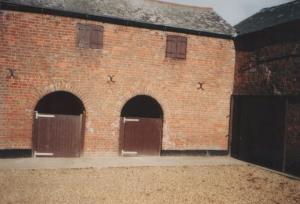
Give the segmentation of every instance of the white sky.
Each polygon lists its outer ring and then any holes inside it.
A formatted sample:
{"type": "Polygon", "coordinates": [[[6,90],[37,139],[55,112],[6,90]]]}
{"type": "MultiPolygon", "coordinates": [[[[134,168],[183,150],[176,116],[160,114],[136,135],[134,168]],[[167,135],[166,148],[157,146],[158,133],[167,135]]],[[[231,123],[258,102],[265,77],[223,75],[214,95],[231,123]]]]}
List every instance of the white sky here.
{"type": "Polygon", "coordinates": [[[163,1],[172,2],[176,3],[201,6],[207,7],[211,7],[221,16],[229,23],[232,25],[234,25],[257,12],[263,8],[272,6],[284,3],[290,2],[293,0],[160,0],[163,1]]]}

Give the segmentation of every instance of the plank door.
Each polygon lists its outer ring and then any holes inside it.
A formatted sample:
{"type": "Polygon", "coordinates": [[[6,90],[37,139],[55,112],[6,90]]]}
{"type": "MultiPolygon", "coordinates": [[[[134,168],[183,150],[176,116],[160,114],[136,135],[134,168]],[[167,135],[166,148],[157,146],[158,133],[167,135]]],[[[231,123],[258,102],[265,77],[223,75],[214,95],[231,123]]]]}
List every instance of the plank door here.
{"type": "Polygon", "coordinates": [[[162,130],[162,119],[152,118],[123,118],[124,124],[124,132],[123,151],[128,152],[137,152],[138,155],[160,155],[161,146],[162,130]]]}
{"type": "Polygon", "coordinates": [[[43,156],[66,157],[79,157],[80,155],[82,139],[81,129],[82,127],[82,116],[68,115],[61,115],[39,114],[37,113],[34,124],[34,139],[35,147],[34,151],[36,156],[43,156]]]}

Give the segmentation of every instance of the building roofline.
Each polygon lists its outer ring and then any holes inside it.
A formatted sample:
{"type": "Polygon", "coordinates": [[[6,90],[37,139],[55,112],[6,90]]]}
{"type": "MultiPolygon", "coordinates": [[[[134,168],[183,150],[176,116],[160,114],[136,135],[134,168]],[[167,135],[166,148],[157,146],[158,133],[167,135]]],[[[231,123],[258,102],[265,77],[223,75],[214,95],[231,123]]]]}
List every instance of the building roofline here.
{"type": "Polygon", "coordinates": [[[253,33],[262,32],[276,27],[288,24],[293,23],[300,20],[300,18],[296,18],[298,19],[288,20],[290,21],[285,21],[272,25],[268,25],[268,26],[257,29],[254,29],[250,31],[239,33],[238,30],[235,36],[235,38],[237,38],[241,36],[248,35],[249,35],[253,33]]]}
{"type": "Polygon", "coordinates": [[[26,12],[53,15],[66,17],[70,17],[89,20],[102,22],[104,23],[108,23],[133,27],[143,28],[157,30],[175,32],[203,36],[218,38],[229,39],[235,38],[231,35],[220,33],[216,33],[196,30],[183,28],[164,25],[159,24],[155,24],[138,21],[126,19],[115,17],[100,15],[96,15],[85,13],[76,12],[57,9],[42,7],[32,6],[7,2],[0,1],[0,10],[6,10],[26,12]]]}
{"type": "Polygon", "coordinates": [[[300,19],[295,19],[293,20],[284,22],[274,25],[273,25],[259,29],[258,29],[254,31],[242,33],[239,34],[239,32],[234,38],[234,39],[238,39],[242,38],[246,36],[250,36],[256,33],[268,32],[269,31],[273,29],[275,29],[281,26],[285,26],[287,25],[296,23],[300,21],[300,19]]]}
{"type": "MultiPolygon", "coordinates": [[[[300,16],[287,17],[284,19],[276,19],[276,21],[270,23],[270,22],[266,25],[262,25],[254,27],[252,27],[248,25],[246,30],[245,32],[245,27],[243,27],[243,24],[252,23],[252,24],[257,22],[253,22],[253,18],[256,21],[262,21],[265,19],[258,19],[266,13],[271,13],[267,15],[272,15],[272,12],[276,9],[280,9],[282,8],[286,9],[287,6],[290,6],[298,2],[299,3],[297,0],[294,0],[287,3],[276,5],[269,7],[263,8],[257,12],[233,26],[236,30],[238,36],[246,35],[257,32],[264,31],[264,30],[279,26],[283,24],[287,24],[294,21],[299,20],[300,20],[300,16]]],[[[282,14],[280,13],[276,16],[281,16],[282,14]]],[[[278,12],[278,11],[279,10],[275,11],[278,12]]]]}
{"type": "Polygon", "coordinates": [[[200,9],[213,11],[213,8],[211,7],[204,6],[192,5],[188,4],[184,4],[173,2],[158,0],[147,0],[150,1],[154,1],[158,2],[162,4],[172,5],[182,7],[195,8],[200,9]]]}

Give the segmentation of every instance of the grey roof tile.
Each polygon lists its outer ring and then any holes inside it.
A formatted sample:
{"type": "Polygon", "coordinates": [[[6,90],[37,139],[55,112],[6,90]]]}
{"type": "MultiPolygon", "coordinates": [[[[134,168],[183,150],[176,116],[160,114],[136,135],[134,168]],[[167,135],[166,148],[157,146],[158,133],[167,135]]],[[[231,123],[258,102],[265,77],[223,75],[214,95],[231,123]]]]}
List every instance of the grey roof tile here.
{"type": "Polygon", "coordinates": [[[263,9],[257,13],[241,22],[235,26],[236,29],[239,35],[254,32],[265,29],[266,28],[289,22],[298,19],[300,19],[300,0],[296,0],[291,2],[277,6],[272,7],[263,9]]]}
{"type": "Polygon", "coordinates": [[[231,35],[235,34],[234,28],[218,15],[210,8],[195,7],[163,2],[152,0],[5,0],[2,1],[6,2],[29,5],[39,7],[43,7],[68,11],[83,13],[100,16],[106,16],[142,22],[161,25],[198,31],[220,34],[231,35]]]}

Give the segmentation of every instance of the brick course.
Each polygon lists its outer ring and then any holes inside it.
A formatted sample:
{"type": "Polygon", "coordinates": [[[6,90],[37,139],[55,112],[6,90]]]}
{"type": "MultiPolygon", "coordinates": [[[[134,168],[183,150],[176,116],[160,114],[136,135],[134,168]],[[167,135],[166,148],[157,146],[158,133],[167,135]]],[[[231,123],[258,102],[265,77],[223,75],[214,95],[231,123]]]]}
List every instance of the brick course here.
{"type": "Polygon", "coordinates": [[[163,145],[163,150],[226,150],[228,145],[228,135],[230,98],[233,86],[235,55],[233,40],[168,32],[123,26],[66,17],[11,11],[2,11],[0,15],[0,78],[0,149],[24,148],[31,148],[32,142],[32,130],[34,109],[39,99],[51,92],[58,90],[64,90],[73,93],[83,101],[86,111],[84,155],[113,155],[118,153],[120,112],[123,106],[129,99],[137,95],[142,94],[151,96],[159,102],[164,112],[163,145]],[[76,48],[76,23],[86,23],[104,26],[104,46],[102,50],[76,48]],[[170,59],[165,57],[166,39],[167,34],[176,34],[188,37],[187,60],[170,59]],[[16,79],[8,78],[8,68],[15,69],[16,79]],[[197,90],[197,82],[205,82],[204,86],[205,90],[197,90]],[[108,83],[108,75],[114,75],[115,83],[108,83]]]}

